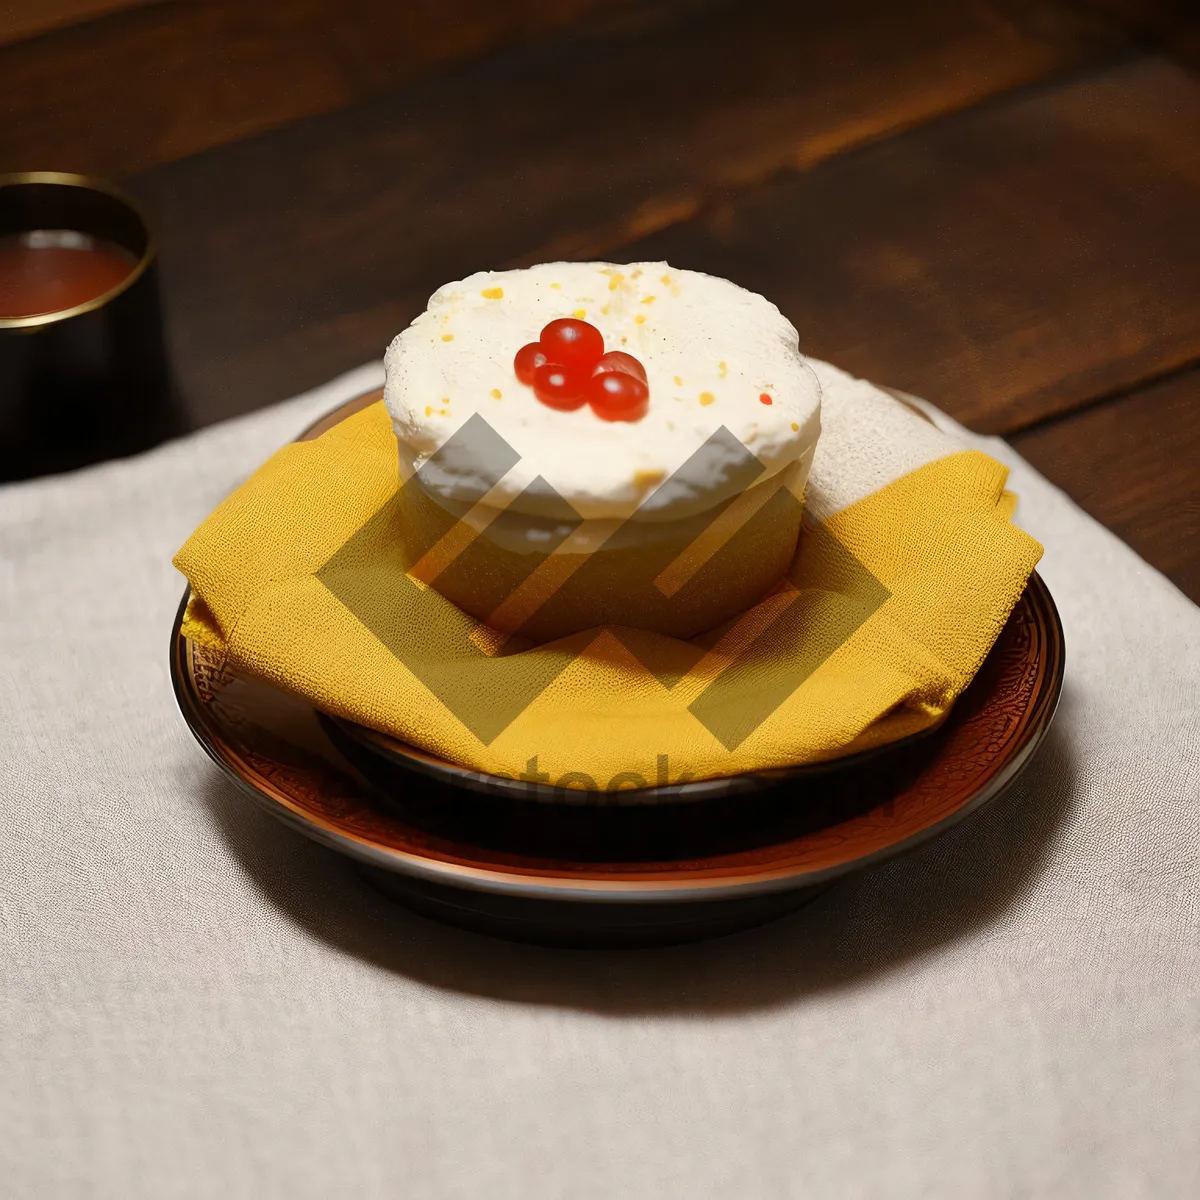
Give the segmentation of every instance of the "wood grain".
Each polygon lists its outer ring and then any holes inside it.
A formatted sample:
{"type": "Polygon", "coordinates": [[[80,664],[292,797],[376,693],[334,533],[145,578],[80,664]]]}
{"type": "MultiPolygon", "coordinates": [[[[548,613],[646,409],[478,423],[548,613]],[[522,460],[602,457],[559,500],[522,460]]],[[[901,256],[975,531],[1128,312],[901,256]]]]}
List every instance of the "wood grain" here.
{"type": "Polygon", "coordinates": [[[607,22],[629,20],[631,14],[688,9],[689,0],[657,5],[633,0],[445,0],[290,0],[283,4],[253,4],[238,0],[154,4],[0,50],[0,170],[53,168],[119,176],[246,137],[309,115],[332,111],[400,85],[423,73],[507,44],[545,36],[599,12],[607,22]]]}
{"type": "Polygon", "coordinates": [[[597,256],[694,214],[714,197],[792,167],[797,169],[1113,51],[1107,33],[1050,3],[978,4],[957,8],[926,0],[899,9],[887,0],[852,0],[836,8],[767,0],[752,12],[726,3],[659,28],[534,43],[350,108],[154,169],[134,181],[135,189],[160,216],[176,361],[198,420],[209,420],[277,399],[378,353],[437,285],[478,268],[550,258],[597,256]]]}
{"type": "Polygon", "coordinates": [[[1106,69],[1092,76],[970,112],[719,205],[703,219],[625,248],[625,256],[658,258],[728,276],[775,299],[797,325],[808,350],[863,375],[926,397],[969,425],[986,432],[1007,432],[1196,359],[1200,351],[1200,81],[1164,59],[1148,58],[1106,69]]]}
{"type": "Polygon", "coordinates": [[[160,3],[164,0],[8,0],[0,9],[0,46],[117,11],[137,7],[151,3],[160,3]]]}
{"type": "Polygon", "coordinates": [[[1070,0],[1078,9],[1091,14],[1122,30],[1145,49],[1171,56],[1188,68],[1200,70],[1200,9],[1194,0],[1070,0]]]}
{"type": "Polygon", "coordinates": [[[1123,538],[1152,565],[1165,573],[1190,597],[1200,604],[1200,370],[1193,370],[1052,424],[1017,435],[1012,441],[1021,454],[1075,499],[1084,509],[1123,538]]]}

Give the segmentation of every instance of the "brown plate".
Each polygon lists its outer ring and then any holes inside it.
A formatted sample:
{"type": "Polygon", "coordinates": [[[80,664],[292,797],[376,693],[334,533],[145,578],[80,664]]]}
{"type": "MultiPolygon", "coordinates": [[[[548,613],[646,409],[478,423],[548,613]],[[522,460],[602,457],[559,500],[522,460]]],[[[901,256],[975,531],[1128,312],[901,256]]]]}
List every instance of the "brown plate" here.
{"type": "Polygon", "coordinates": [[[259,804],[296,829],[359,862],[375,882],[407,904],[439,919],[508,937],[564,944],[621,945],[655,943],[714,935],[760,922],[797,907],[839,877],[915,847],[999,795],[1026,765],[1048,728],[1060,693],[1065,661],[1062,628],[1051,596],[1035,574],[982,668],[937,731],[886,751],[782,779],[757,779],[754,791],[710,789],[700,801],[611,806],[543,804],[518,794],[484,794],[460,786],[456,768],[425,755],[423,771],[405,757],[382,755],[296,698],[254,678],[223,669],[214,654],[180,636],[181,606],[172,633],[170,670],[182,715],[212,760],[259,804]]]}

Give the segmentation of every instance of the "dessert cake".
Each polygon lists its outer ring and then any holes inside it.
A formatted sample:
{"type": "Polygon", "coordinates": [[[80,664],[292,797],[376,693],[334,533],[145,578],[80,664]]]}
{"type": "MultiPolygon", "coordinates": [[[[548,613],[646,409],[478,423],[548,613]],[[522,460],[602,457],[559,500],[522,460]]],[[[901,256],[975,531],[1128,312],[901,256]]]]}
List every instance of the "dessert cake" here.
{"type": "Polygon", "coordinates": [[[770,301],[723,279],[658,263],[547,263],[521,270],[478,273],[443,287],[387,350],[385,400],[397,435],[401,475],[417,506],[433,504],[454,520],[431,540],[428,520],[402,526],[414,574],[505,637],[542,641],[602,624],[630,626],[688,638],[713,628],[757,602],[779,581],[794,556],[807,477],[820,429],[820,386],[799,350],[797,332],[770,301]]]}

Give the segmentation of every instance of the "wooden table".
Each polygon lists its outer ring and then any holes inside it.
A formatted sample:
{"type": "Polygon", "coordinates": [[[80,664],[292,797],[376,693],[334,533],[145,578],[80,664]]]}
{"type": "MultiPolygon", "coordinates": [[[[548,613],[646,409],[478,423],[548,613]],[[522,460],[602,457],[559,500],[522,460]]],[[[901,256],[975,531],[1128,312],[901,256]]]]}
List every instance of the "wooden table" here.
{"type": "Polygon", "coordinates": [[[1169,0],[878,0],[726,2],[622,0],[294,0],[286,5],[119,0],[18,0],[0,13],[0,170],[52,168],[121,178],[158,218],[172,349],[194,426],[273,402],[377,355],[438,284],[473,270],[564,257],[659,258],[728,276],[775,299],[800,329],[805,350],[871,378],[927,397],[973,428],[1002,436],[1196,600],[1200,597],[1200,22],[1169,0]]]}

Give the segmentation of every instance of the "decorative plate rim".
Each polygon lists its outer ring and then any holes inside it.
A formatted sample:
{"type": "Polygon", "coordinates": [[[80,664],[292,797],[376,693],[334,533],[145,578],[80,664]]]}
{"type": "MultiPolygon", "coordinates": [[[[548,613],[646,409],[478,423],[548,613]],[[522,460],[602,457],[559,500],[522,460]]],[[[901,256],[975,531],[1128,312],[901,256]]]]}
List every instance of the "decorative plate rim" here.
{"type": "Polygon", "coordinates": [[[1028,764],[1049,730],[1059,702],[1065,665],[1061,620],[1048,590],[1036,572],[1029,583],[1040,592],[1055,635],[1050,672],[1043,672],[1044,685],[1033,693],[1027,714],[1039,709],[1021,734],[1007,763],[966,800],[937,820],[873,851],[816,869],[793,863],[733,877],[695,872],[686,880],[641,877],[601,878],[595,864],[579,864],[578,871],[524,869],[518,870],[474,866],[387,846],[350,831],[298,805],[267,779],[252,781],[243,774],[223,737],[216,737],[197,697],[186,658],[191,644],[181,633],[182,618],[191,593],[185,589],[172,629],[170,672],[176,703],[191,733],[219,770],[264,809],[306,835],[365,864],[434,883],[529,898],[598,902],[697,901],[728,899],[820,885],[907,852],[947,830],[1005,791],[1028,764]]]}

